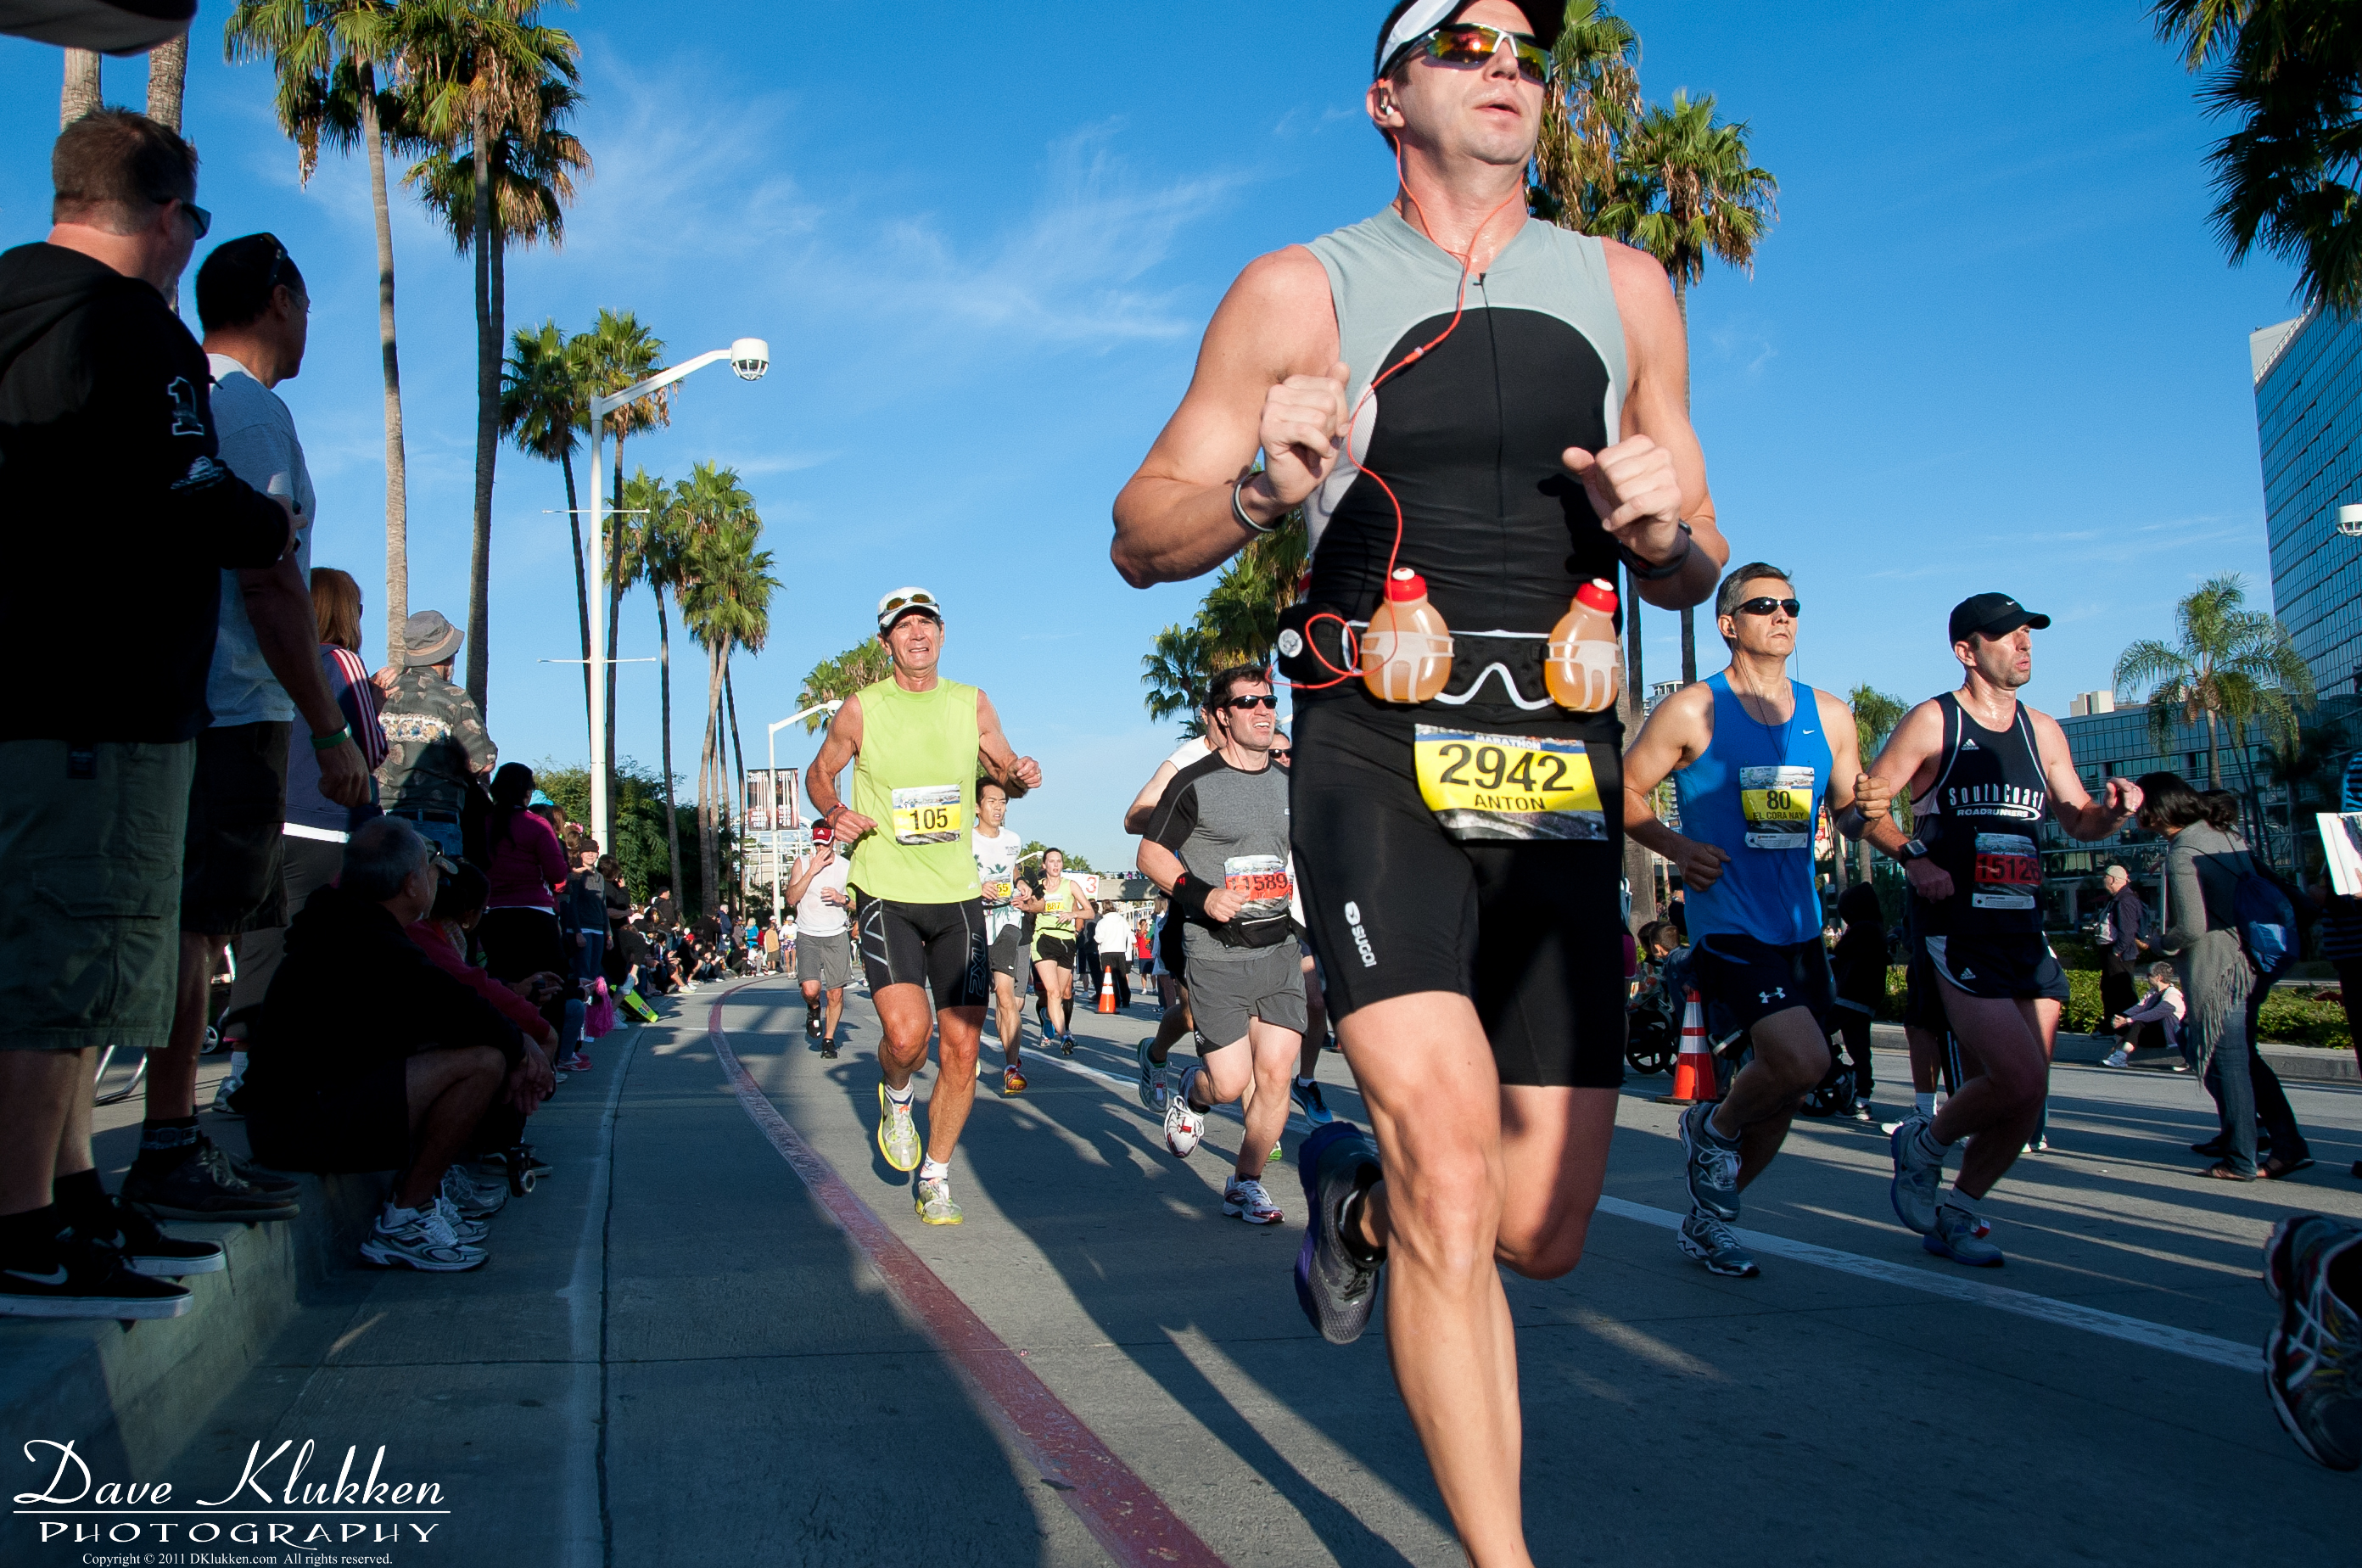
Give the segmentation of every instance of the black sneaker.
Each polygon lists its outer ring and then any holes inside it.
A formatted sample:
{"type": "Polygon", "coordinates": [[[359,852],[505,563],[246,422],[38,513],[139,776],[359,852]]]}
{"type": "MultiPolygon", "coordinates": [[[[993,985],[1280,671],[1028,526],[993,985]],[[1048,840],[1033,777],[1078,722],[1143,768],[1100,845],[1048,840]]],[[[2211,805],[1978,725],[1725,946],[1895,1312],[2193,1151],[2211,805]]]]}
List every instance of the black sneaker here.
{"type": "Polygon", "coordinates": [[[157,1165],[136,1160],[123,1185],[121,1198],[156,1218],[200,1220],[277,1220],[296,1218],[301,1208],[292,1199],[265,1193],[233,1171],[226,1154],[208,1141],[202,1139],[174,1164],[157,1165]]]}
{"type": "Polygon", "coordinates": [[[201,1135],[200,1144],[214,1148],[234,1175],[259,1192],[270,1198],[295,1201],[301,1189],[299,1182],[265,1172],[247,1160],[212,1144],[210,1140],[201,1135]]]}
{"type": "Polygon", "coordinates": [[[106,1235],[80,1231],[84,1239],[116,1252],[126,1268],[140,1275],[171,1278],[226,1270],[226,1252],[218,1243],[183,1240],[166,1235],[147,1215],[117,1199],[110,1199],[114,1229],[106,1235]]]}
{"type": "Polygon", "coordinates": [[[193,1302],[188,1288],[131,1271],[115,1250],[68,1233],[45,1259],[18,1258],[0,1264],[0,1316],[72,1320],[145,1320],[178,1318],[190,1310],[193,1302]]]}
{"type": "Polygon", "coordinates": [[[1379,1155],[1374,1142],[1351,1121],[1333,1121],[1308,1136],[1298,1150],[1299,1176],[1308,1204],[1306,1231],[1293,1277],[1299,1306],[1322,1337],[1332,1343],[1348,1344],[1360,1337],[1372,1315],[1383,1257],[1365,1263],[1352,1255],[1338,1231],[1348,1202],[1379,1180],[1379,1155]]]}
{"type": "Polygon", "coordinates": [[[823,1059],[832,1060],[838,1058],[838,1036],[832,1035],[822,1040],[820,1055],[823,1059]]]}
{"type": "Polygon", "coordinates": [[[804,1030],[807,1038],[817,1041],[821,1036],[822,1021],[822,1009],[808,1003],[804,1030]]]}

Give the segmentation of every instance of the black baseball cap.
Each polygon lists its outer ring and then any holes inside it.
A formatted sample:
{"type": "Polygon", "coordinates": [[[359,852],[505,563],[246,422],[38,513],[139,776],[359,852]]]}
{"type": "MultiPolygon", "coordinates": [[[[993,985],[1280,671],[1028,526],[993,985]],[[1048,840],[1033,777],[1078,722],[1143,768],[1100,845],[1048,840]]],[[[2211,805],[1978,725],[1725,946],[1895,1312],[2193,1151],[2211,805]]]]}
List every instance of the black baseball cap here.
{"type": "Polygon", "coordinates": [[[1951,610],[1948,625],[1949,639],[1953,644],[1967,640],[1972,634],[1999,636],[2022,627],[2047,629],[2052,624],[2048,616],[2027,612],[2015,599],[2004,593],[1988,592],[1971,596],[1951,610]]]}

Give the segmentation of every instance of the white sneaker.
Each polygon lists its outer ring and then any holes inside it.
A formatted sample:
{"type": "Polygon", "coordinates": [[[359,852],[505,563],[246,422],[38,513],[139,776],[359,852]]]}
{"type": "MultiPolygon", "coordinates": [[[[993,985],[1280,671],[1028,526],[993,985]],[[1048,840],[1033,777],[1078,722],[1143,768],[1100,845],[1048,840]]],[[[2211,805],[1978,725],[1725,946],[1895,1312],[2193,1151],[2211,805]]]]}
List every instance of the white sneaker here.
{"type": "Polygon", "coordinates": [[[390,1206],[381,1214],[360,1248],[364,1260],[384,1266],[405,1266],[427,1272],[461,1272],[480,1266],[489,1257],[484,1249],[459,1242],[436,1205],[421,1209],[396,1209],[390,1206]]]}
{"type": "Polygon", "coordinates": [[[2103,1067],[2115,1068],[2128,1067],[2130,1059],[2128,1052],[2120,1048],[2103,1060],[2101,1064],[2103,1067]]]}
{"type": "Polygon", "coordinates": [[[480,1245],[489,1236],[489,1225],[483,1220],[464,1218],[449,1198],[438,1193],[435,1200],[436,1209],[451,1231],[456,1240],[463,1245],[480,1245]]]}
{"type": "Polygon", "coordinates": [[[1188,1098],[1191,1084],[1204,1070],[1201,1065],[1194,1065],[1185,1070],[1178,1083],[1173,1087],[1164,1108],[1164,1136],[1168,1150],[1177,1157],[1187,1158],[1202,1140],[1206,1124],[1206,1116],[1191,1108],[1188,1098]]]}
{"type": "Polygon", "coordinates": [[[1226,1215],[1238,1218],[1253,1225],[1269,1225],[1280,1222],[1284,1216],[1260,1180],[1233,1176],[1226,1183],[1222,1207],[1226,1215]]]}

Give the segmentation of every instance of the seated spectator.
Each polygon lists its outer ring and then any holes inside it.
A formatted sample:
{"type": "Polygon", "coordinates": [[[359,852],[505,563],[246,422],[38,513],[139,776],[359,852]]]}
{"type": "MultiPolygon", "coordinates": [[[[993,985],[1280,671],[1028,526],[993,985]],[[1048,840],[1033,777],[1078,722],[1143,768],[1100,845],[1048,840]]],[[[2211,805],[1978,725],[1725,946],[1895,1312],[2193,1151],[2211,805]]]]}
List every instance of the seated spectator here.
{"type": "Polygon", "coordinates": [[[2172,964],[2161,961],[2149,966],[2149,993],[2134,1007],[2109,1019],[2107,1028],[2120,1039],[2120,1046],[2102,1065],[2112,1067],[2127,1067],[2145,1026],[2154,1023],[2161,1029],[2167,1047],[2179,1049],[2186,1007],[2172,964]]]}
{"type": "Polygon", "coordinates": [[[489,886],[481,871],[463,862],[441,877],[432,912],[408,928],[406,934],[438,966],[490,1001],[537,1047],[547,1063],[556,1063],[559,1034],[541,1014],[536,999],[557,995],[563,989],[562,977],[546,972],[512,984],[496,980],[468,958],[468,936],[481,919],[489,886]]]}
{"type": "Polygon", "coordinates": [[[440,1272],[471,1269],[486,1261],[480,1220],[505,1202],[506,1188],[487,1189],[455,1163],[498,1101],[529,1108],[548,1091],[546,1061],[490,1001],[442,969],[404,933],[433,911],[440,876],[452,867],[405,820],[386,816],[358,828],[346,847],[339,884],[316,891],[289,929],[281,964],[255,1024],[243,1102],[257,1158],[278,1168],[325,1173],[393,1170],[395,1187],[360,1250],[367,1262],[440,1272]]]}

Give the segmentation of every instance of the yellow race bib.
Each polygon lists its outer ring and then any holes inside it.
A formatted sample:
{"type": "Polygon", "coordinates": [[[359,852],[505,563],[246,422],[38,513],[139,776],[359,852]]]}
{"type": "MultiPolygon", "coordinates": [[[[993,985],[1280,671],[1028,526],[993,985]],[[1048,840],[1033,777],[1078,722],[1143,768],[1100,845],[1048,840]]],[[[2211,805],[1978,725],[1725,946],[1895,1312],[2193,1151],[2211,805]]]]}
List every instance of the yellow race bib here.
{"type": "Polygon", "coordinates": [[[960,839],[968,830],[962,790],[958,784],[893,790],[891,797],[891,816],[895,840],[901,845],[917,845],[947,843],[960,839]]]}
{"type": "Polygon", "coordinates": [[[1746,845],[1759,849],[1810,849],[1813,840],[1813,806],[1816,770],[1808,766],[1741,766],[1738,776],[1746,845]]]}
{"type": "Polygon", "coordinates": [[[1584,742],[1529,736],[1512,736],[1418,724],[1414,733],[1414,760],[1421,797],[1449,834],[1459,840],[1605,840],[1607,836],[1604,810],[1584,742]]]}

